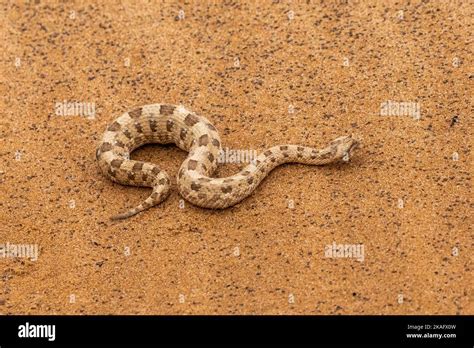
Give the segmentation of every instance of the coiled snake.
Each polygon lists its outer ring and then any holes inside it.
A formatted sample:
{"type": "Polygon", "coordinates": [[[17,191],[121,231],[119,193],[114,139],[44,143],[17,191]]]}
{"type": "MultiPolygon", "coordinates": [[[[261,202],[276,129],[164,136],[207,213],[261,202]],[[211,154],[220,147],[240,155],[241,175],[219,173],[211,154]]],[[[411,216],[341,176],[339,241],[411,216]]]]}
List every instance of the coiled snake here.
{"type": "Polygon", "coordinates": [[[126,185],[153,187],[152,193],[144,202],[122,214],[112,217],[115,220],[127,218],[158,204],[167,198],[170,190],[170,179],[167,173],[154,164],[130,159],[130,153],[135,149],[147,143],[174,143],[181,149],[190,153],[179,169],[177,180],[178,189],[182,197],[200,207],[220,209],[234,205],[250,195],[263,179],[278,165],[291,162],[312,165],[323,165],[343,159],[347,161],[352,153],[359,145],[359,140],[351,136],[342,136],[331,142],[326,148],[319,150],[314,148],[295,145],[278,145],[265,150],[253,161],[237,174],[222,178],[212,178],[218,164],[217,158],[221,149],[221,141],[217,130],[207,119],[192,112],[180,105],[149,104],[125,113],[109,125],[96,152],[96,156],[101,172],[115,182],[126,185]]]}

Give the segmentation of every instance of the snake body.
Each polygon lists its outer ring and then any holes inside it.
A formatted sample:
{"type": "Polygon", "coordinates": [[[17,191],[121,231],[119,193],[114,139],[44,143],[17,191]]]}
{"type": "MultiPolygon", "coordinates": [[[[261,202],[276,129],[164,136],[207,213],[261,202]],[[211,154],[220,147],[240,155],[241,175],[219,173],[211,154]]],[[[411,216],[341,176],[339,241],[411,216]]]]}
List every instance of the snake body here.
{"type": "Polygon", "coordinates": [[[250,195],[271,170],[280,164],[292,162],[313,165],[322,165],[343,159],[347,160],[354,149],[358,147],[359,141],[351,136],[338,137],[325,148],[320,150],[314,148],[295,145],[279,145],[267,149],[241,171],[234,175],[222,178],[211,177],[218,165],[217,159],[221,150],[221,140],[215,127],[204,117],[200,116],[180,105],[158,104],[149,104],[123,114],[110,124],[105,132],[96,152],[96,156],[101,172],[114,182],[126,185],[152,187],[152,193],[144,202],[122,214],[112,217],[113,220],[128,218],[165,200],[170,193],[170,176],[154,164],[130,159],[130,152],[147,143],[173,143],[181,149],[190,153],[179,169],[177,177],[178,190],[183,198],[200,207],[220,209],[234,205],[250,195]]]}

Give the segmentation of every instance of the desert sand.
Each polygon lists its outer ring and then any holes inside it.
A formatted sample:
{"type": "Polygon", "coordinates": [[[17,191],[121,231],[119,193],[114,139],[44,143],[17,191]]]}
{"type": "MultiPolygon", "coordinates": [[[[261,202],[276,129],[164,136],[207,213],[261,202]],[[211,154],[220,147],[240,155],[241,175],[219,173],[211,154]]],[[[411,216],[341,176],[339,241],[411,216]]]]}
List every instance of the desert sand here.
{"type": "MultiPolygon", "coordinates": [[[[473,314],[472,261],[472,134],[472,46],[468,45],[474,7],[469,2],[387,1],[283,2],[117,2],[36,2],[5,2],[1,3],[0,136],[0,245],[36,245],[38,258],[0,256],[0,314],[473,314]],[[181,203],[174,179],[172,196],[163,204],[122,222],[109,222],[109,217],[141,203],[151,190],[114,184],[99,172],[95,157],[96,146],[108,124],[125,111],[150,103],[182,104],[211,120],[219,131],[225,148],[261,151],[277,144],[299,144],[321,148],[339,135],[354,134],[363,139],[363,146],[349,162],[321,167],[285,165],[274,170],[248,199],[227,210],[213,211],[181,203]],[[358,257],[342,257],[326,252],[334,244],[358,247],[358,257]],[[70,102],[83,108],[71,108],[70,102]]],[[[173,146],[148,145],[133,152],[133,158],[158,163],[174,177],[187,154],[173,146]]],[[[228,176],[246,164],[224,164],[217,175],[228,176]]]]}

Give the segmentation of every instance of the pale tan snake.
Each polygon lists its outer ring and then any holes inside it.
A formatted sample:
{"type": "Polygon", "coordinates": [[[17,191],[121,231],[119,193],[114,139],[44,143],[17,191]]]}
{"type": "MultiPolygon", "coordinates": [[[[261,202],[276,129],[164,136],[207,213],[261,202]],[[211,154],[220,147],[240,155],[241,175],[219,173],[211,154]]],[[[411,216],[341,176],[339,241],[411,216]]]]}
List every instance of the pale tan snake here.
{"type": "Polygon", "coordinates": [[[312,165],[323,165],[343,159],[348,160],[353,150],[359,146],[359,140],[351,136],[342,136],[331,142],[326,148],[319,150],[314,148],[295,145],[278,145],[265,150],[251,163],[238,173],[232,176],[221,178],[212,178],[218,164],[217,158],[221,150],[221,141],[217,130],[207,119],[192,112],[180,105],[151,104],[126,112],[109,125],[96,152],[99,167],[103,174],[115,182],[126,185],[153,187],[152,194],[140,205],[122,214],[112,217],[113,220],[128,218],[165,200],[170,190],[170,179],[167,173],[154,164],[130,159],[130,153],[135,149],[147,143],[173,143],[182,149],[190,153],[181,166],[177,178],[177,186],[182,197],[194,204],[201,207],[219,209],[234,205],[250,195],[264,178],[278,165],[291,162],[312,165]]]}

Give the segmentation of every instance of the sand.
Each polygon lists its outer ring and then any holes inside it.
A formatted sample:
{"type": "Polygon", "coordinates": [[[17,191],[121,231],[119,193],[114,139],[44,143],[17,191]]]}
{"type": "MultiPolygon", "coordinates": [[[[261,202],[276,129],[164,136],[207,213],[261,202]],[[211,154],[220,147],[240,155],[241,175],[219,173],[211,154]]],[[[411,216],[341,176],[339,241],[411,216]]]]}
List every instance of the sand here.
{"type": "MultiPolygon", "coordinates": [[[[92,4],[88,2],[63,3],[36,1],[29,4],[1,4],[1,55],[0,76],[2,89],[0,131],[0,243],[37,245],[38,258],[0,256],[0,314],[473,314],[472,261],[472,138],[472,47],[467,44],[474,6],[466,2],[335,1],[330,4],[268,1],[242,5],[235,2],[157,2],[92,4]],[[211,120],[220,132],[224,148],[261,151],[276,144],[291,143],[322,147],[338,136],[352,133],[362,137],[364,146],[349,162],[323,167],[287,165],[275,169],[250,198],[227,210],[213,211],[181,204],[174,179],[171,197],[162,205],[123,222],[111,223],[109,217],[135,205],[148,196],[150,190],[113,184],[98,171],[94,150],[105,128],[116,116],[137,106],[157,102],[182,104],[211,120]],[[95,116],[74,108],[74,115],[59,114],[69,101],[95,106],[95,116]],[[328,245],[350,245],[358,254],[329,254],[328,245]]],[[[160,164],[174,177],[186,154],[173,146],[150,145],[136,151],[132,157],[160,164]]],[[[244,164],[224,165],[217,175],[224,176],[243,168],[244,164]]]]}

